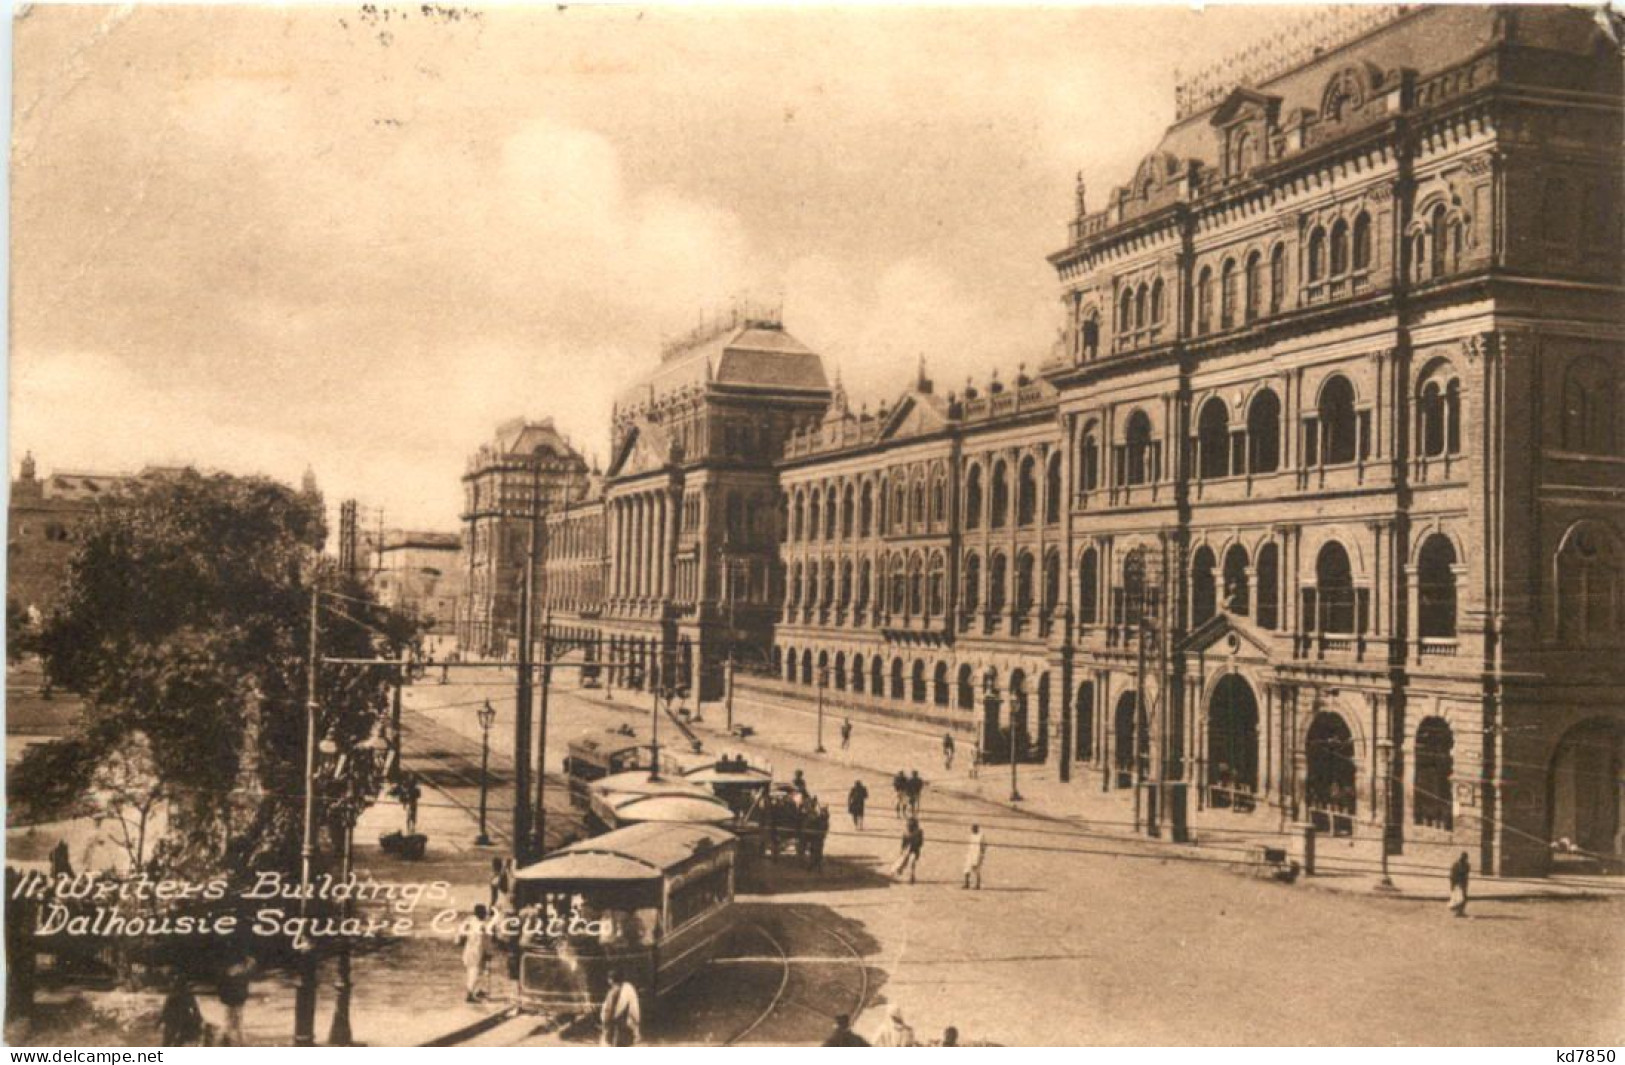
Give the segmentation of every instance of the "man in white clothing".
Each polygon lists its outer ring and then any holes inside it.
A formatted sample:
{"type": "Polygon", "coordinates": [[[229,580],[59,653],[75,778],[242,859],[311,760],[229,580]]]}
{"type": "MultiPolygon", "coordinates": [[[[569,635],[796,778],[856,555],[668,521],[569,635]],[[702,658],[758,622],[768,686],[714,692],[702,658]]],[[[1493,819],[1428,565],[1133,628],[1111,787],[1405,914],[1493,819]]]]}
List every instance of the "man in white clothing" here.
{"type": "Polygon", "coordinates": [[[971,889],[973,880],[976,889],[981,889],[981,872],[986,852],[986,840],[979,826],[973,824],[967,846],[965,861],[963,885],[964,889],[971,889]]]}

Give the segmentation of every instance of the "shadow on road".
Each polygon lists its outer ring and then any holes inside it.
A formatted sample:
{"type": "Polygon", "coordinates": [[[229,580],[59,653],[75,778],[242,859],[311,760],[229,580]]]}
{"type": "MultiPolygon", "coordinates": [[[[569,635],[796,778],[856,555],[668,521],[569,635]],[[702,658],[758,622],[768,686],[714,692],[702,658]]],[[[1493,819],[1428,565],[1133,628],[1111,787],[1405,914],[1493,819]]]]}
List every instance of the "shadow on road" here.
{"type": "Polygon", "coordinates": [[[751,895],[768,896],[814,892],[848,891],[877,888],[896,883],[878,859],[863,855],[832,857],[825,856],[819,869],[809,869],[802,858],[787,854],[775,859],[763,859],[755,868],[746,889],[751,895]]]}

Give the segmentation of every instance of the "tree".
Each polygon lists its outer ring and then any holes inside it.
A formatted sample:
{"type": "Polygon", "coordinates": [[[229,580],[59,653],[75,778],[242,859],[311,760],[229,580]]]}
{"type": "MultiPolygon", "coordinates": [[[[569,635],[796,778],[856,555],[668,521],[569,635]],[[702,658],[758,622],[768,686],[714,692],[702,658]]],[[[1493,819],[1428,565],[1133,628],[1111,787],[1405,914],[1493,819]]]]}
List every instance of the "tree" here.
{"type": "MultiPolygon", "coordinates": [[[[88,705],[80,730],[65,747],[51,744],[30,749],[19,768],[20,784],[44,788],[46,772],[26,763],[97,761],[137,736],[144,737],[155,778],[169,797],[167,825],[155,853],[184,873],[294,868],[301,829],[310,605],[313,585],[324,590],[319,626],[322,657],[366,659],[394,653],[417,638],[414,624],[376,604],[362,584],[342,576],[318,551],[326,535],[318,498],[269,480],[187,472],[145,480],[98,510],[84,525],[63,594],[42,627],[39,643],[48,679],[83,696],[88,705]]],[[[317,672],[321,734],[344,751],[378,733],[387,719],[392,671],[361,665],[322,665],[317,672]]],[[[21,793],[17,800],[37,806],[50,796],[21,793]]]]}
{"type": "Polygon", "coordinates": [[[146,864],[148,832],[155,827],[157,816],[169,797],[168,789],[158,773],[150,742],[144,734],[135,731],[107,753],[91,773],[87,802],[99,826],[106,826],[110,821],[117,831],[116,841],[125,849],[132,869],[140,869],[146,864]]]}

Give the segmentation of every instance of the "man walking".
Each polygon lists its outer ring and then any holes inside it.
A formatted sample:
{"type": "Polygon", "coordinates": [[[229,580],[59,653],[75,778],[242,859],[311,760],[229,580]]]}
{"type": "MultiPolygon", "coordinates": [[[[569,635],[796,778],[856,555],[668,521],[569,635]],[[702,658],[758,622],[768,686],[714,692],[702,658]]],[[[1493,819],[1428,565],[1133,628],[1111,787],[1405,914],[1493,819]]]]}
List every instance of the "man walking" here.
{"type": "Polygon", "coordinates": [[[1467,852],[1463,851],[1451,867],[1449,873],[1450,897],[1449,908],[1455,917],[1461,918],[1465,916],[1468,900],[1468,891],[1470,875],[1470,862],[1467,852]]]}
{"type": "Polygon", "coordinates": [[[864,815],[868,793],[866,786],[860,780],[856,780],[849,791],[848,800],[848,809],[855,829],[859,831],[863,830],[864,815]]]}
{"type": "Polygon", "coordinates": [[[641,1015],[639,997],[635,986],[624,980],[618,970],[611,970],[608,978],[609,988],[601,1010],[602,1046],[628,1047],[637,1045],[640,1037],[641,1015]]]}
{"type": "Polygon", "coordinates": [[[900,1005],[894,1003],[889,1007],[885,1021],[873,1040],[872,1045],[878,1047],[911,1047],[917,1045],[912,1028],[905,1023],[900,1005]]]}
{"type": "Polygon", "coordinates": [[[849,717],[843,720],[840,730],[841,750],[846,751],[849,747],[853,730],[853,726],[849,717]]]}
{"type": "Polygon", "coordinates": [[[474,906],[473,917],[466,921],[456,941],[462,948],[462,960],[465,971],[465,1002],[476,1003],[486,997],[484,983],[489,962],[490,948],[487,907],[483,904],[474,906]]]}
{"type": "Polygon", "coordinates": [[[955,755],[956,747],[954,739],[951,732],[945,732],[942,743],[942,747],[945,771],[951,771],[955,755]]]}
{"type": "Polygon", "coordinates": [[[867,1047],[871,1044],[851,1029],[849,1015],[843,1013],[835,1016],[833,1030],[823,1043],[823,1047],[867,1047]]]}
{"type": "Polygon", "coordinates": [[[982,750],[979,734],[974,740],[973,752],[968,774],[970,778],[975,779],[979,776],[979,769],[982,759],[982,750]]]}
{"type": "Polygon", "coordinates": [[[242,956],[237,956],[220,977],[217,988],[217,996],[224,1010],[224,1023],[220,1041],[222,1045],[238,1047],[244,1046],[243,1023],[244,1009],[249,993],[249,968],[247,962],[242,956]]]}
{"type": "Polygon", "coordinates": [[[982,868],[986,852],[986,840],[978,824],[972,824],[966,853],[963,880],[963,889],[971,889],[973,880],[976,890],[981,889],[982,868]]]}
{"type": "Polygon", "coordinates": [[[923,850],[924,836],[923,831],[917,819],[911,817],[902,838],[899,857],[893,868],[893,876],[900,879],[906,869],[911,884],[916,882],[917,867],[923,850]]]}
{"type": "Polygon", "coordinates": [[[919,774],[917,770],[913,770],[907,784],[908,816],[913,817],[918,816],[925,783],[919,774]]]}
{"type": "Polygon", "coordinates": [[[903,770],[899,770],[893,779],[893,783],[895,795],[895,813],[900,818],[906,814],[909,783],[908,776],[903,770]]]}

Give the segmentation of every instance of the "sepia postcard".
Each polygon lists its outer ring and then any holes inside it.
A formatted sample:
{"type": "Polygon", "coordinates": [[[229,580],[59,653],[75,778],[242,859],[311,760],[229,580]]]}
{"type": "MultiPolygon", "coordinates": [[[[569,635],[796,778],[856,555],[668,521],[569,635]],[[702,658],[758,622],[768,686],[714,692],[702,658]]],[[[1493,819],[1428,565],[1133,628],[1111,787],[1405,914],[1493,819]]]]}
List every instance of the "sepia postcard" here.
{"type": "Polygon", "coordinates": [[[10,1047],[1167,1046],[1535,1047],[1564,1061],[1610,1062],[1625,1039],[1625,64],[1617,9],[1571,5],[1123,6],[44,5],[12,11],[5,727],[5,1041],[10,1047]]]}

